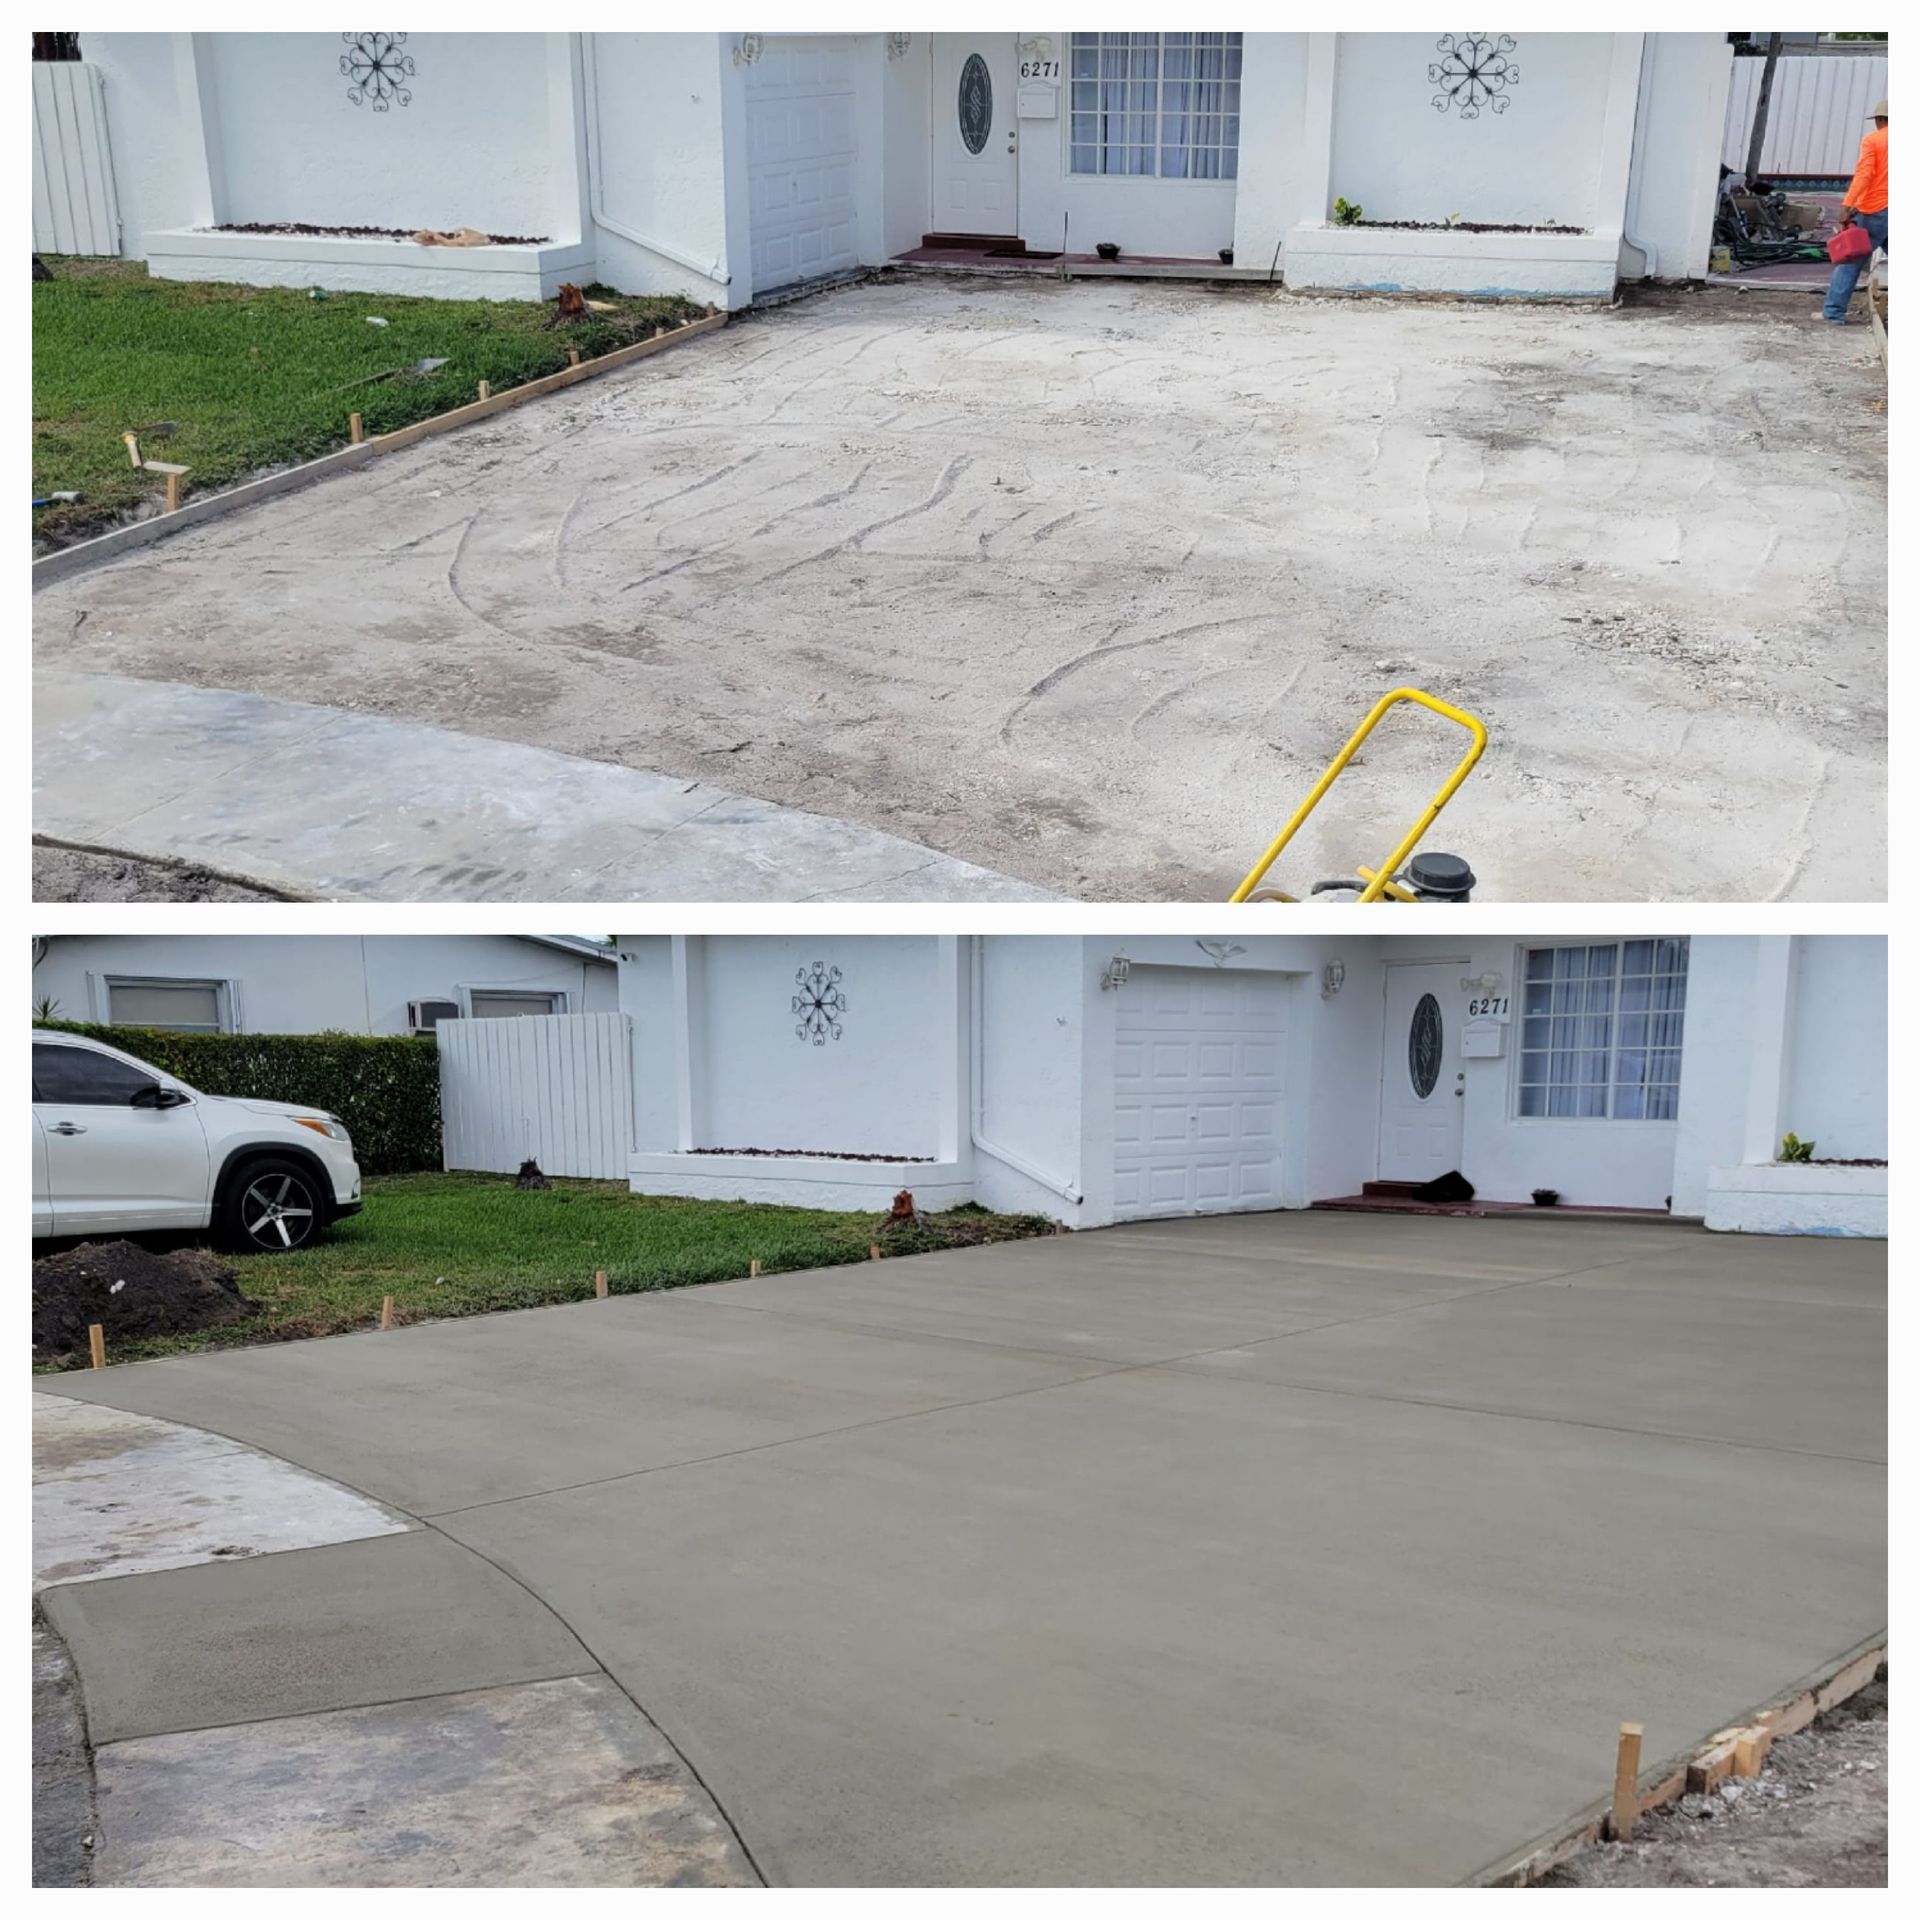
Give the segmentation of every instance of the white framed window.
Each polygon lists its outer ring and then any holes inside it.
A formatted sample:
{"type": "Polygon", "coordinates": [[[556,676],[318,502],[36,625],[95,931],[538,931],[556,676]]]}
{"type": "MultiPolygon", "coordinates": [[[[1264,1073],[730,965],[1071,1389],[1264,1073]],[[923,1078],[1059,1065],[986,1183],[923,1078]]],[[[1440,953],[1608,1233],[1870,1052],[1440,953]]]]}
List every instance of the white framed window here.
{"type": "Polygon", "coordinates": [[[1524,948],[1517,1109],[1519,1117],[1673,1121],[1677,1116],[1687,986],[1688,940],[1666,938],[1524,948]]]}
{"type": "Polygon", "coordinates": [[[222,1033],[234,1031],[232,984],[226,980],[107,975],[103,981],[107,1024],[188,1032],[222,1033]]]}
{"type": "Polygon", "coordinates": [[[1075,175],[1119,175],[1195,180],[1232,180],[1237,177],[1242,41],[1240,33],[1075,33],[1070,36],[1069,170],[1075,175]]]}
{"type": "Polygon", "coordinates": [[[518,989],[490,989],[474,988],[467,991],[469,1018],[541,1016],[564,1014],[567,1010],[567,995],[563,992],[547,992],[518,989]]]}

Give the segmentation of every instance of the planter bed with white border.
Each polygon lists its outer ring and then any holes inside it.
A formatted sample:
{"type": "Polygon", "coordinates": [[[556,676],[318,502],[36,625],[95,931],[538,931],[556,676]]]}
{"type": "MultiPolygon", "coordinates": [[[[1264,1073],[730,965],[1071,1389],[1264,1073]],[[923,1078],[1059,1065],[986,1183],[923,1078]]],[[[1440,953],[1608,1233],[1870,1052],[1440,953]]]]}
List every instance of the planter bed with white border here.
{"type": "Polygon", "coordinates": [[[1620,236],[1617,231],[1572,232],[1474,233],[1455,228],[1417,230],[1307,222],[1289,229],[1283,253],[1283,277],[1288,288],[1383,293],[1441,292],[1479,298],[1547,298],[1611,301],[1617,280],[1620,236]]]}
{"type": "Polygon", "coordinates": [[[449,299],[542,300],[553,297],[564,280],[590,278],[595,256],[591,244],[579,240],[535,245],[492,245],[463,248],[425,246],[409,239],[240,233],[203,229],[174,229],[146,233],[143,243],[150,275],[157,279],[222,282],[275,287],[318,287],[330,292],[367,292],[449,299]]]}
{"type": "Polygon", "coordinates": [[[1705,1223],[1711,1231],[1846,1237],[1886,1238],[1888,1233],[1888,1169],[1884,1166],[1849,1166],[1781,1162],[1710,1168],[1705,1223]]]}
{"type": "Polygon", "coordinates": [[[816,1155],[731,1154],[700,1152],[636,1152],[630,1159],[630,1184],[635,1192],[691,1198],[740,1200],[833,1211],[886,1212],[896,1191],[910,1189],[920,1212],[937,1212],[975,1200],[972,1173],[956,1161],[865,1160],[833,1158],[816,1155]]]}

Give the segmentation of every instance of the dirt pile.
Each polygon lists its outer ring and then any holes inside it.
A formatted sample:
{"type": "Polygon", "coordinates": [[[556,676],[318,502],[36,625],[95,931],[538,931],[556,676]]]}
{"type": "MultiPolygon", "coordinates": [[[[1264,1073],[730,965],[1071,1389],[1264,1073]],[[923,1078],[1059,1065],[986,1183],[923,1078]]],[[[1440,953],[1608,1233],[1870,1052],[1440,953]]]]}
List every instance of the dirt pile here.
{"type": "Polygon", "coordinates": [[[90,1242],[34,1261],[32,1277],[32,1344],[35,1364],[86,1358],[91,1324],[101,1324],[108,1340],[182,1333],[246,1318],[259,1309],[241,1293],[233,1272],[210,1253],[193,1247],[159,1255],[126,1241],[90,1242]]]}

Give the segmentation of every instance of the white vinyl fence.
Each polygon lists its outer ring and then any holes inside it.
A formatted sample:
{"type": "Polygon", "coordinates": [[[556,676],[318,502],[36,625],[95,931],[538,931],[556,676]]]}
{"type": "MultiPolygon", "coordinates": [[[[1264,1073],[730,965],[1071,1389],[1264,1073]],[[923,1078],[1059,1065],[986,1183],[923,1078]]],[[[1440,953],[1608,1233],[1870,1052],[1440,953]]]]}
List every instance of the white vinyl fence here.
{"type": "MultiPolygon", "coordinates": [[[[1777,65],[1761,159],[1762,176],[1852,176],[1861,140],[1869,130],[1867,112],[1887,94],[1889,62],[1885,55],[1783,54],[1777,65]]],[[[1756,56],[1734,58],[1723,159],[1730,168],[1743,170],[1765,60],[1756,56]]]]}
{"type": "Polygon", "coordinates": [[[32,63],[32,242],[35,253],[118,256],[121,250],[120,218],[112,170],[100,69],[84,62],[38,61],[32,63]]]}
{"type": "Polygon", "coordinates": [[[633,1110],[629,1021],[625,1014],[611,1013],[466,1019],[440,1022],[436,1030],[441,1076],[444,1166],[449,1170],[514,1171],[530,1157],[549,1175],[623,1179],[629,1171],[633,1110]]]}

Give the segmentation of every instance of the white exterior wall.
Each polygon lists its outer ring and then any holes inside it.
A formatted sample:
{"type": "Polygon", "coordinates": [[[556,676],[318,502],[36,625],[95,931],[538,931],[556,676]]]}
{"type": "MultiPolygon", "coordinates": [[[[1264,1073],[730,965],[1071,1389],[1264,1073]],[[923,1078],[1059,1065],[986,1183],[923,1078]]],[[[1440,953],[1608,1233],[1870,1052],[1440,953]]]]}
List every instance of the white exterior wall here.
{"type": "Polygon", "coordinates": [[[597,257],[596,278],[633,293],[681,293],[726,307],[741,298],[732,281],[746,261],[729,247],[726,113],[739,79],[719,34],[584,34],[583,66],[594,202],[590,216],[597,257]]]}
{"type": "Polygon", "coordinates": [[[581,237],[571,183],[571,99],[549,87],[550,68],[571,69],[570,34],[463,32],[409,34],[404,51],[416,64],[409,104],[381,113],[348,100],[350,81],[338,69],[346,48],[339,33],[209,33],[212,92],[224,162],[220,201],[223,220],[477,229],[567,242],[581,237]]]}
{"type": "Polygon", "coordinates": [[[930,34],[915,33],[905,54],[891,58],[884,52],[884,35],[871,36],[879,43],[880,137],[872,167],[862,161],[860,190],[863,209],[871,198],[879,207],[878,251],[869,258],[874,265],[919,245],[922,235],[931,228],[931,82],[930,34]]]}
{"type": "Polygon", "coordinates": [[[1888,1151],[1889,975],[1884,941],[1803,937],[1796,940],[1797,969],[1785,1103],[1786,1125],[1803,1139],[1815,1141],[1821,1157],[1840,1159],[1887,1158],[1888,1151]]]}
{"type": "Polygon", "coordinates": [[[144,259],[146,232],[207,224],[217,218],[200,97],[205,36],[167,33],[86,33],[81,46],[86,59],[101,70],[122,226],[122,257],[144,259]]]}
{"type": "MultiPolygon", "coordinates": [[[[1019,119],[1018,185],[1019,231],[1029,247],[1052,249],[1061,247],[1064,216],[1070,215],[1070,247],[1073,252],[1091,252],[1099,241],[1114,241],[1131,255],[1168,255],[1205,259],[1234,244],[1236,182],[1080,175],[1070,172],[1071,34],[1065,30],[1017,37],[1048,39],[1064,71],[1055,119],[1019,119]]],[[[1267,109],[1248,93],[1243,68],[1242,138],[1267,109]]],[[[936,102],[935,112],[949,111],[952,103],[936,102]]]]}
{"type": "Polygon", "coordinates": [[[1717,201],[1719,154],[1705,136],[1705,129],[1724,122],[1734,55],[1723,34],[1649,34],[1647,36],[1621,263],[1622,277],[1698,281],[1707,271],[1717,201]]]}
{"type": "Polygon", "coordinates": [[[971,1159],[965,1133],[965,974],[956,937],[691,937],[621,939],[621,1004],[632,1020],[636,1089],[635,1149],[630,1176],[634,1191],[877,1211],[904,1185],[930,1210],[973,1198],[971,1159]],[[842,969],[842,1037],[817,1047],[795,1034],[796,975],[817,962],[842,969]],[[822,1158],[843,1154],[911,1155],[908,1160],[822,1158]],[[767,1155],[797,1148],[807,1156],[781,1160],[767,1155]]]}
{"type": "MultiPolygon", "coordinates": [[[[939,1206],[970,1198],[1091,1228],[1113,1219],[1116,1004],[1100,977],[1116,954],[1141,967],[1211,967],[1192,937],[1171,936],[622,941],[621,998],[635,1025],[636,1189],[879,1209],[896,1184],[939,1206]],[[792,974],[817,957],[841,968],[849,1003],[842,1041],[805,1049],[791,1035],[792,974]],[[683,1153],[686,1146],[934,1153],[932,1164],[725,1160],[683,1153]],[[974,965],[982,1017],[977,1052],[971,1034],[974,965]]],[[[1468,989],[1449,987],[1448,1071],[1464,1074],[1460,1167],[1485,1200],[1524,1201],[1536,1186],[1556,1187],[1567,1203],[1714,1215],[1713,1185],[1756,1141],[1769,1164],[1781,1112],[1825,1129],[1822,1150],[1850,1158],[1885,1152],[1885,943],[1847,937],[1787,944],[1744,935],[1693,939],[1679,1120],[1674,1122],[1537,1119],[1518,1115],[1518,1006],[1526,946],[1574,941],[1478,938],[1438,911],[1417,917],[1430,935],[1239,935],[1228,969],[1275,971],[1292,977],[1279,1194],[1287,1207],[1352,1193],[1377,1175],[1382,1067],[1405,1039],[1385,1032],[1389,961],[1435,965],[1463,980],[1498,974],[1516,1009],[1501,1057],[1465,1059],[1459,1033],[1468,989]],[[1324,994],[1322,969],[1336,959],[1346,971],[1340,991],[1324,994]]],[[[1872,1212],[1847,1203],[1839,1226],[1829,1192],[1862,1184],[1814,1169],[1748,1219],[1749,1230],[1871,1230],[1872,1212]]]]}
{"type": "Polygon", "coordinates": [[[56,1018],[105,1022],[107,976],[231,981],[238,1031],[252,1033],[311,1033],[331,1031],[376,1035],[406,1034],[409,999],[460,998],[473,987],[566,993],[568,1013],[613,1011],[619,1001],[616,971],[609,963],[512,936],[92,935],[54,937],[33,976],[34,999],[50,995],[60,1002],[56,1018]]]}
{"type": "Polygon", "coordinates": [[[970,963],[979,967],[980,1034],[972,1056],[977,1076],[968,1128],[973,1131],[976,1196],[982,1204],[999,1211],[1040,1213],[1078,1225],[1086,1224],[1082,1140],[1086,1125],[1088,1014],[1083,943],[1072,938],[997,936],[969,941],[970,963]]]}

